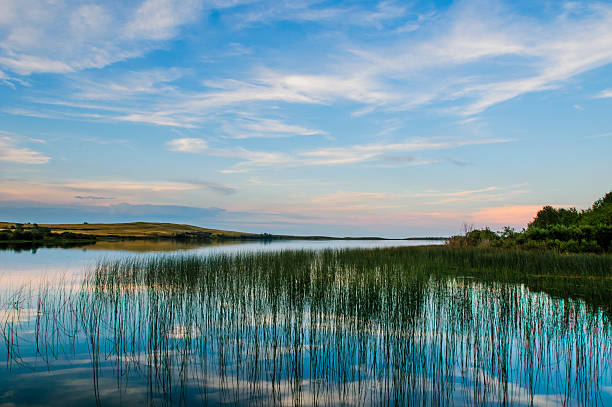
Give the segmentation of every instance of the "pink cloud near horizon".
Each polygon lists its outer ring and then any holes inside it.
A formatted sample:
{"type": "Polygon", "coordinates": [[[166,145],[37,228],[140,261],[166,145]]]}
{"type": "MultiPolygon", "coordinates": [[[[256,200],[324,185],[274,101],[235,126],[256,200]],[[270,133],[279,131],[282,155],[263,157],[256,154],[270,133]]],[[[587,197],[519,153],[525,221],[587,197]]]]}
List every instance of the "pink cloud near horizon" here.
{"type": "Polygon", "coordinates": [[[512,205],[508,206],[484,208],[471,214],[472,221],[483,226],[503,226],[526,227],[529,222],[531,222],[538,212],[542,207],[542,205],[512,205]]]}

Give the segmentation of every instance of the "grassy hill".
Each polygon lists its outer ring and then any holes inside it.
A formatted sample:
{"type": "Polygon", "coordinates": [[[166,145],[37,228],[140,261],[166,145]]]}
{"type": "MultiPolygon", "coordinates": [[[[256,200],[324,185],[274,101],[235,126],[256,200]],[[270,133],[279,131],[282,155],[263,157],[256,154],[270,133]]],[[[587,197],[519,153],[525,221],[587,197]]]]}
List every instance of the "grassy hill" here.
{"type": "MultiPolygon", "coordinates": [[[[94,241],[125,240],[148,240],[171,239],[179,241],[204,242],[220,242],[226,240],[277,240],[292,239],[325,240],[329,239],[340,240],[387,240],[379,237],[350,237],[306,236],[259,234],[213,229],[183,224],[150,222],[108,223],[58,224],[23,224],[11,222],[0,222],[0,242],[39,242],[43,241],[52,242],[82,241],[89,240],[94,241]]],[[[405,240],[446,240],[446,238],[434,237],[427,237],[423,238],[408,238],[405,240]]]]}
{"type": "Polygon", "coordinates": [[[203,228],[195,226],[181,224],[146,222],[114,223],[80,224],[20,224],[9,222],[0,222],[0,230],[14,230],[18,228],[26,232],[38,229],[45,230],[57,235],[66,233],[70,234],[94,236],[99,239],[154,239],[161,238],[214,240],[219,239],[242,239],[257,238],[262,235],[214,229],[203,228]]]}

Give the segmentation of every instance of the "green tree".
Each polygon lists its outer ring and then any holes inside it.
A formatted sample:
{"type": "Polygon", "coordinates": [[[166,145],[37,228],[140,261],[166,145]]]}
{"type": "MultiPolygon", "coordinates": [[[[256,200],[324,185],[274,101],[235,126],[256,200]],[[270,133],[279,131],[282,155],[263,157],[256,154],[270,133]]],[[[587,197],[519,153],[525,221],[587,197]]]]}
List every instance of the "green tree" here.
{"type": "Polygon", "coordinates": [[[549,205],[542,208],[537,214],[533,221],[527,226],[530,228],[532,227],[545,228],[556,225],[570,226],[575,225],[580,221],[580,215],[576,208],[565,209],[565,208],[556,209],[549,205]]]}
{"type": "Polygon", "coordinates": [[[605,195],[605,196],[594,202],[593,207],[592,205],[592,210],[597,210],[604,207],[608,205],[612,205],[612,190],[605,195]]]}
{"type": "Polygon", "coordinates": [[[612,226],[612,192],[606,193],[606,195],[595,202],[590,210],[585,211],[583,215],[582,214],[581,224],[585,225],[600,226],[612,226]]]}

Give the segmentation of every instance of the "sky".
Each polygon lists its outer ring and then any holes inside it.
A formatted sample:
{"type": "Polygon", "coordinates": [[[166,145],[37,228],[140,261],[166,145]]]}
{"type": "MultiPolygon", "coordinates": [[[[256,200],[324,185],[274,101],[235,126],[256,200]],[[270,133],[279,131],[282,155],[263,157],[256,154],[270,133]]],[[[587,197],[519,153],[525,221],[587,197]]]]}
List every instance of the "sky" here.
{"type": "Polygon", "coordinates": [[[248,232],[348,236],[445,236],[460,233],[464,225],[523,228],[543,205],[585,208],[612,189],[612,1],[372,1],[146,0],[142,1],[0,0],[0,220],[43,223],[59,222],[167,221],[248,232]]]}

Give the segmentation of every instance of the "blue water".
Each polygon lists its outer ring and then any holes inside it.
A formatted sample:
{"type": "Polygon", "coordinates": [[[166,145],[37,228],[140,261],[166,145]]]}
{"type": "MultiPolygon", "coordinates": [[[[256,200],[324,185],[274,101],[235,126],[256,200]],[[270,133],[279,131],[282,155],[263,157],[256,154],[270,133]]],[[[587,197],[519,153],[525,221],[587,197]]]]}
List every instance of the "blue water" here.
{"type": "Polygon", "coordinates": [[[411,314],[386,323],[387,314],[403,301],[413,301],[411,291],[389,290],[381,283],[370,315],[344,307],[360,284],[350,272],[322,287],[325,297],[295,300],[287,290],[272,295],[265,282],[232,280],[224,289],[177,291],[136,287],[118,295],[80,289],[81,278],[99,261],[163,253],[167,255],[227,253],[303,249],[396,247],[440,243],[429,241],[276,241],[207,246],[163,242],[153,245],[147,242],[108,243],[72,249],[42,248],[35,251],[0,251],[0,406],[177,405],[249,406],[474,405],[583,405],[612,406],[612,329],[608,316],[579,300],[560,299],[517,285],[484,283],[462,278],[426,283],[411,314]]]}
{"type": "Polygon", "coordinates": [[[296,250],[303,249],[307,250],[400,247],[443,244],[445,241],[425,240],[277,240],[266,242],[232,242],[220,244],[208,244],[182,243],[168,241],[152,242],[144,241],[102,242],[78,248],[38,248],[34,250],[15,251],[11,250],[0,250],[0,275],[9,273],[32,274],[36,276],[53,273],[81,273],[85,268],[94,264],[100,259],[118,258],[132,256],[145,256],[153,253],[206,255],[220,253],[296,250]]]}

